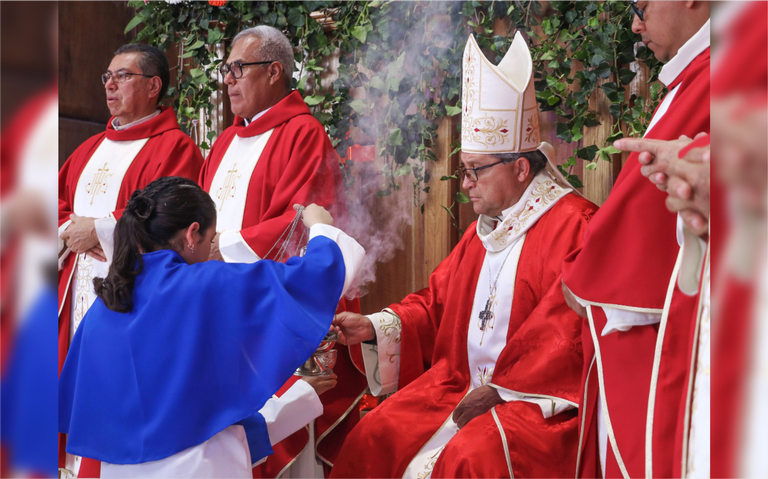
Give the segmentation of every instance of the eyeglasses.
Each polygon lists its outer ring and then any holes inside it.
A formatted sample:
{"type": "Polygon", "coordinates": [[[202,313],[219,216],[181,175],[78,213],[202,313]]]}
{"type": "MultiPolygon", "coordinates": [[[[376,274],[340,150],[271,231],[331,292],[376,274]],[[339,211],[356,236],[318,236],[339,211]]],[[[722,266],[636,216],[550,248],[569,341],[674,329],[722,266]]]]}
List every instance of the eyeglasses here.
{"type": "Polygon", "coordinates": [[[641,22],[645,22],[644,15],[644,9],[641,9],[637,6],[638,0],[631,0],[633,1],[629,4],[634,13],[638,17],[641,22]]]}
{"type": "Polygon", "coordinates": [[[224,64],[219,67],[219,71],[224,78],[227,74],[231,73],[235,79],[240,79],[243,75],[243,67],[246,66],[255,65],[270,64],[275,61],[266,61],[250,62],[244,63],[239,61],[235,61],[228,64],[224,64]]]}
{"type": "Polygon", "coordinates": [[[457,169],[456,173],[459,177],[459,178],[463,183],[464,177],[468,178],[472,182],[478,182],[478,172],[485,169],[490,168],[499,164],[505,163],[505,161],[499,161],[485,166],[473,168],[467,168],[462,165],[457,169]]]}
{"type": "Polygon", "coordinates": [[[140,76],[150,78],[154,77],[154,75],[148,75],[140,73],[134,73],[122,71],[112,72],[108,71],[101,75],[101,80],[103,84],[106,84],[111,77],[116,83],[124,83],[130,80],[130,76],[140,76]]]}

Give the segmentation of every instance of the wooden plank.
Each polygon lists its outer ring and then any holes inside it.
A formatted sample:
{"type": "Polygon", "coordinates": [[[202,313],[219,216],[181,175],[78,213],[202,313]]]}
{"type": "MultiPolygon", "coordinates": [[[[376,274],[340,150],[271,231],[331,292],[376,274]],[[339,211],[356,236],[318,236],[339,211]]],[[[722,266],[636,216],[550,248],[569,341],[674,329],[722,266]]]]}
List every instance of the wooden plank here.
{"type": "Polygon", "coordinates": [[[106,123],[92,122],[69,118],[65,118],[59,117],[59,136],[58,140],[59,148],[59,169],[63,164],[65,160],[72,154],[77,147],[90,137],[104,131],[106,127],[106,123]]]}
{"type": "Polygon", "coordinates": [[[116,49],[130,41],[129,37],[123,34],[125,27],[134,15],[133,9],[127,7],[125,2],[103,1],[85,1],[81,2],[59,2],[59,9],[59,101],[60,116],[88,121],[106,123],[110,116],[106,103],[104,89],[99,76],[107,69],[116,49]]]}
{"type": "MultiPolygon", "coordinates": [[[[584,129],[583,144],[588,145],[595,145],[602,147],[606,139],[610,136],[613,119],[609,111],[610,102],[602,93],[600,86],[605,81],[615,81],[612,77],[606,80],[601,80],[589,100],[589,107],[597,113],[597,118],[602,124],[597,126],[584,129]]],[[[610,192],[614,182],[614,164],[598,158],[596,162],[597,167],[592,170],[583,169],[584,191],[585,197],[599,206],[604,202],[610,192]]],[[[613,162],[617,162],[620,155],[615,155],[613,162]]]]}

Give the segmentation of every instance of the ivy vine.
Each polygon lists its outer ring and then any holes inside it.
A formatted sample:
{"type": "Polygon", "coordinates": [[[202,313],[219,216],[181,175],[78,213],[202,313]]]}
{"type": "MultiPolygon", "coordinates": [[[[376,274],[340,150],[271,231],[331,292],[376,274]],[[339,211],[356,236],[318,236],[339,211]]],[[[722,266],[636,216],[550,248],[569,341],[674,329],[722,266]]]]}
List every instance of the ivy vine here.
{"type": "MultiPolygon", "coordinates": [[[[228,42],[242,29],[262,23],[280,28],[292,42],[300,69],[293,81],[313,113],[326,128],[341,158],[350,146],[361,141],[376,145],[376,154],[384,159],[383,180],[379,194],[385,196],[400,188],[399,177],[412,177],[414,204],[420,204],[432,180],[427,163],[445,161],[433,152],[439,120],[461,114],[461,59],[468,34],[473,33],[491,61],[498,62],[506,52],[517,28],[529,36],[533,58],[537,96],[542,111],[555,111],[558,117],[557,137],[567,142],[580,142],[586,129],[601,124],[589,105],[591,95],[605,95],[611,103],[611,134],[604,145],[580,145],[561,169],[574,186],[583,186],[573,170],[578,158],[591,162],[618,153],[610,144],[615,138],[643,133],[662,92],[660,84],[652,85],[650,98],[626,96],[626,89],[637,73],[631,67],[636,60],[647,63],[654,81],[660,67],[645,46],[634,47],[640,38],[631,31],[632,14],[627,1],[609,0],[598,2],[561,1],[548,3],[547,11],[536,1],[453,2],[337,1],[296,2],[236,1],[183,2],[131,1],[127,3],[138,12],[126,27],[126,32],[141,26],[134,41],[146,41],[165,49],[177,44],[182,67],[178,69],[168,95],[172,97],[181,126],[189,131],[200,121],[200,110],[213,110],[212,96],[219,84],[211,73],[222,63],[213,45],[228,42]],[[329,57],[339,55],[338,75],[330,87],[322,87],[329,57]]],[[[199,143],[206,150],[216,135],[213,131],[199,143]]],[[[456,201],[467,202],[466,196],[457,192],[456,201]]],[[[458,140],[453,146],[454,154],[459,148],[458,140]]]]}

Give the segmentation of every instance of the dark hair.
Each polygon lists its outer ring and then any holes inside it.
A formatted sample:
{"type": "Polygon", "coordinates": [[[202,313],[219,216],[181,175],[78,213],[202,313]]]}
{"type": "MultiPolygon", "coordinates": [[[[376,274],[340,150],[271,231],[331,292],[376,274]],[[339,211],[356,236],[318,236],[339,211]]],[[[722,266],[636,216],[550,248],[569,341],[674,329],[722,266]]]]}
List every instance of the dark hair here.
{"type": "Polygon", "coordinates": [[[93,282],[97,296],[101,298],[109,309],[119,312],[130,312],[133,306],[132,293],[135,278],[141,273],[143,265],[142,254],[162,249],[173,249],[180,252],[184,245],[171,244],[178,233],[194,222],[200,223],[200,233],[207,231],[216,224],[216,212],[214,202],[194,181],[180,177],[163,177],[152,182],[143,190],[134,191],[121,217],[117,222],[114,234],[114,256],[106,278],[95,278],[93,282]]]}
{"type": "Polygon", "coordinates": [[[510,153],[496,154],[494,155],[500,162],[509,163],[518,159],[521,157],[525,157],[529,162],[532,174],[535,175],[539,173],[545,169],[548,161],[546,156],[538,150],[521,153],[510,153]]]}
{"type": "Polygon", "coordinates": [[[157,100],[158,105],[166,94],[170,80],[169,64],[165,53],[157,47],[139,43],[132,43],[121,46],[115,53],[115,56],[122,54],[136,53],[140,53],[139,62],[139,66],[143,74],[160,77],[161,81],[161,88],[157,100]]]}

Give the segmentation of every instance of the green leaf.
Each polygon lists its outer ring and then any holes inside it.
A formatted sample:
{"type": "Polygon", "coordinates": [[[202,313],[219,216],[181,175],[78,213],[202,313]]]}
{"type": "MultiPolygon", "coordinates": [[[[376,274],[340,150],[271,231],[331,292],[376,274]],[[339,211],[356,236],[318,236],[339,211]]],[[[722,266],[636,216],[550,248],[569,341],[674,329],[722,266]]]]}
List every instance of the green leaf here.
{"type": "Polygon", "coordinates": [[[362,43],[365,43],[367,38],[368,30],[363,26],[359,25],[352,28],[352,29],[350,33],[357,39],[362,43]]]}
{"type": "Polygon", "coordinates": [[[367,113],[368,104],[364,101],[360,99],[357,99],[350,102],[349,105],[357,114],[362,114],[360,115],[367,113]]]}
{"type": "Polygon", "coordinates": [[[394,176],[398,177],[399,176],[405,176],[410,174],[411,172],[411,165],[407,163],[402,165],[394,172],[394,176]]]}
{"type": "Polygon", "coordinates": [[[389,143],[394,146],[399,146],[403,144],[403,138],[401,129],[396,127],[391,130],[389,136],[389,143]]]}
{"type": "Polygon", "coordinates": [[[195,50],[205,45],[205,41],[204,41],[201,39],[199,39],[192,45],[188,47],[186,47],[190,50],[195,50]]]}
{"type": "Polygon", "coordinates": [[[468,203],[470,202],[470,198],[464,193],[460,191],[455,194],[455,198],[456,202],[461,203],[468,203]]]}
{"type": "Polygon", "coordinates": [[[145,20],[144,16],[143,11],[137,15],[129,22],[124,31],[124,34],[126,34],[145,20]]]}
{"type": "Polygon", "coordinates": [[[606,152],[606,154],[612,155],[613,154],[618,154],[622,151],[616,148],[612,145],[609,145],[601,149],[606,152]]]}
{"type": "Polygon", "coordinates": [[[597,163],[593,162],[591,162],[586,165],[585,164],[585,169],[588,170],[595,170],[597,167],[597,163]]]}
{"type": "Polygon", "coordinates": [[[635,77],[637,73],[627,68],[623,68],[619,70],[619,76],[621,83],[625,85],[630,83],[635,77]]]}
{"type": "Polygon", "coordinates": [[[304,26],[306,19],[306,15],[300,7],[292,7],[288,13],[287,18],[288,22],[291,26],[300,27],[304,26]]]}
{"type": "Polygon", "coordinates": [[[309,106],[313,106],[317,105],[321,103],[325,100],[325,95],[320,94],[316,94],[316,95],[309,96],[304,99],[305,103],[309,106]]]}
{"type": "Polygon", "coordinates": [[[590,145],[583,148],[578,149],[576,153],[579,159],[580,158],[588,161],[592,161],[596,156],[599,149],[596,145],[590,145]]]}
{"type": "Polygon", "coordinates": [[[440,177],[440,181],[442,181],[454,180],[458,179],[456,175],[448,175],[440,177]]]}
{"type": "Polygon", "coordinates": [[[454,106],[446,105],[446,112],[447,116],[454,116],[459,114],[462,112],[462,108],[459,106],[454,106]]]}

